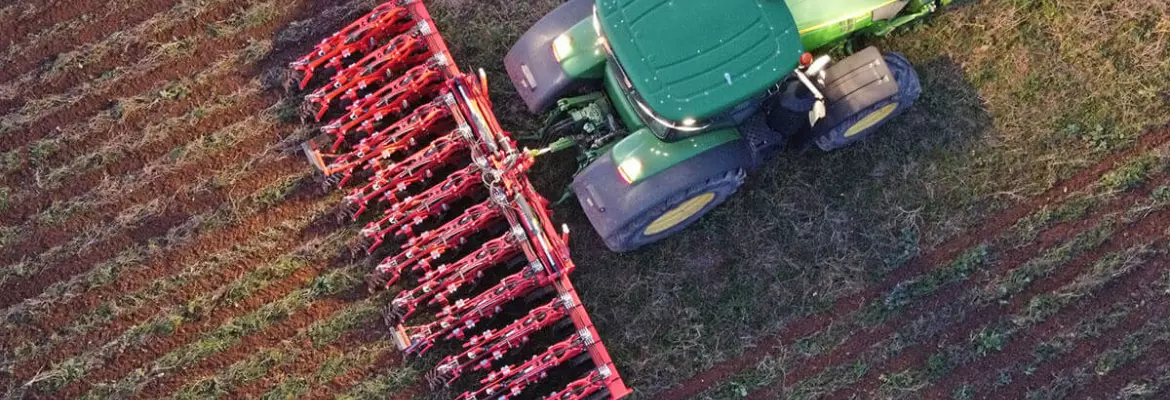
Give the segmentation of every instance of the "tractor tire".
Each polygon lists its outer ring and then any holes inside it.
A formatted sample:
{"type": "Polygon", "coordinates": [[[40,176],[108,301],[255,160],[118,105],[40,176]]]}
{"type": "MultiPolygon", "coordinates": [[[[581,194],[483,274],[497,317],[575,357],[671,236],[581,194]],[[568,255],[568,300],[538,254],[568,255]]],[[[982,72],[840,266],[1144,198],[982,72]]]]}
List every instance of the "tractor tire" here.
{"type": "Polygon", "coordinates": [[[686,189],[673,192],[657,192],[657,199],[645,199],[657,204],[646,212],[634,219],[608,237],[603,238],[607,247],[616,252],[629,251],[659,241],[684,229],[696,222],[704,215],[725,201],[742,185],[746,174],[743,169],[736,169],[708,176],[696,176],[686,189]]]}
{"type": "Polygon", "coordinates": [[[864,140],[873,134],[886,123],[910,108],[919,97],[921,93],[921,85],[917,74],[910,62],[902,55],[898,53],[887,53],[882,56],[890,69],[898,86],[897,95],[874,104],[841,121],[836,125],[828,129],[816,139],[816,145],[825,151],[832,151],[864,140]]]}

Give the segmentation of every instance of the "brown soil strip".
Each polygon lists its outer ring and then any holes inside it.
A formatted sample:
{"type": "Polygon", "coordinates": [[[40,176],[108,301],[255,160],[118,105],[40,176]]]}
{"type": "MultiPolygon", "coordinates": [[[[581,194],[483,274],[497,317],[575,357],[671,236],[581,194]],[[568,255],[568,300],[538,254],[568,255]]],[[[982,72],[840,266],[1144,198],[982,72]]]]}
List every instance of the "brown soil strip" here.
{"type": "MultiPolygon", "coordinates": [[[[48,79],[35,79],[20,86],[12,100],[0,102],[0,114],[8,113],[37,97],[65,93],[71,88],[80,84],[97,78],[103,73],[118,67],[135,64],[157,49],[157,43],[164,43],[172,40],[200,34],[205,30],[208,24],[228,18],[246,2],[236,0],[213,5],[203,12],[177,23],[173,26],[153,32],[127,45],[119,51],[107,53],[109,56],[84,66],[83,70],[73,69],[48,79]]],[[[27,71],[31,67],[35,67],[45,56],[41,56],[16,65],[27,71]]],[[[166,1],[161,1],[150,7],[140,8],[156,8],[163,12],[171,7],[166,1]]],[[[88,43],[95,38],[81,39],[67,38],[65,45],[75,43],[88,43]]],[[[95,29],[115,30],[127,25],[90,26],[95,29]]],[[[123,15],[129,16],[131,12],[114,16],[110,19],[123,19],[123,15]]],[[[106,31],[103,35],[94,37],[99,40],[110,33],[106,31]]],[[[147,18],[154,13],[145,14],[147,18]]],[[[258,37],[268,36],[263,34],[258,37]]]]}
{"type": "Polygon", "coordinates": [[[270,37],[281,28],[313,11],[316,7],[311,8],[303,4],[297,4],[289,11],[262,25],[247,29],[229,38],[217,38],[200,41],[187,58],[171,62],[142,74],[122,79],[104,91],[87,93],[80,99],[62,108],[29,122],[7,134],[10,137],[21,137],[21,141],[12,140],[0,142],[0,152],[5,152],[47,136],[53,132],[57,126],[66,124],[71,121],[84,119],[98,112],[108,105],[108,98],[119,98],[150,90],[159,82],[167,81],[196,73],[210,65],[224,55],[242,48],[253,37],[270,37]]]}
{"type": "MultiPolygon", "coordinates": [[[[92,119],[78,122],[68,129],[86,129],[80,137],[64,140],[59,149],[44,160],[43,165],[65,165],[72,160],[93,151],[92,144],[118,136],[123,133],[142,131],[154,123],[168,119],[178,117],[196,105],[213,101],[217,98],[228,95],[237,88],[248,84],[249,78],[241,74],[229,73],[223,77],[213,80],[206,85],[193,87],[187,96],[179,100],[154,102],[142,110],[130,113],[107,129],[88,129],[84,125],[97,125],[92,119]]],[[[22,158],[14,171],[0,178],[0,186],[34,189],[38,187],[38,171],[27,158],[22,158]]],[[[15,204],[0,217],[0,223],[12,224],[18,223],[39,210],[48,200],[28,204],[15,204]]],[[[27,155],[27,149],[21,149],[22,155],[27,155]]]]}
{"type": "Polygon", "coordinates": [[[339,339],[319,349],[313,349],[309,343],[302,344],[307,350],[289,361],[272,370],[263,378],[252,381],[242,386],[234,388],[224,397],[232,399],[252,399],[259,398],[286,377],[307,376],[316,372],[329,358],[353,351],[363,344],[375,341],[385,336],[384,328],[379,321],[371,321],[360,327],[343,334],[339,339]]]}
{"type": "MultiPolygon", "coordinates": [[[[112,12],[108,11],[99,18],[87,21],[76,29],[65,29],[51,34],[52,36],[23,49],[11,59],[7,60],[5,68],[0,76],[0,82],[7,82],[12,77],[17,77],[29,71],[53,57],[80,45],[99,41],[128,26],[136,25],[148,19],[153,15],[164,11],[174,5],[174,0],[148,0],[136,2],[131,6],[112,12]]],[[[161,36],[155,35],[143,41],[147,43],[159,41],[161,36]]],[[[216,16],[194,16],[199,19],[215,21],[216,16]]],[[[99,73],[104,70],[87,68],[92,72],[99,73]]],[[[5,113],[10,107],[3,107],[5,113]]]]}
{"type": "MultiPolygon", "coordinates": [[[[183,324],[170,336],[162,337],[119,354],[114,358],[107,360],[105,365],[77,380],[52,395],[64,398],[76,398],[88,391],[89,387],[97,382],[121,379],[134,370],[145,365],[169,352],[189,343],[233,318],[244,316],[266,304],[277,301],[297,289],[303,287],[324,271],[341,264],[345,261],[335,257],[334,261],[318,263],[314,268],[300,269],[279,281],[269,285],[243,301],[209,314],[207,318],[196,324],[183,324]]],[[[311,206],[303,198],[298,206],[311,206]]],[[[241,266],[245,268],[254,268],[255,264],[241,266]]],[[[190,368],[184,368],[183,374],[190,372],[190,368]]],[[[293,215],[284,215],[285,220],[293,215]]],[[[325,298],[321,303],[329,304],[325,298]]],[[[276,338],[281,341],[289,337],[276,338]]],[[[200,295],[199,291],[191,295],[200,295]]],[[[306,212],[308,207],[300,210],[306,212]]]]}
{"type": "MultiPolygon", "coordinates": [[[[755,398],[769,398],[778,394],[785,388],[818,374],[827,368],[848,362],[873,344],[894,333],[900,327],[907,325],[919,317],[954,301],[957,293],[965,293],[988,282],[970,279],[943,289],[915,302],[896,316],[876,327],[854,334],[827,354],[800,362],[800,368],[785,375],[784,379],[763,389],[755,398]]],[[[1044,250],[1065,242],[1077,234],[1093,227],[1111,210],[1121,209],[1147,198],[1156,185],[1151,183],[1138,190],[1127,192],[1089,211],[1090,218],[1057,224],[1043,232],[1032,242],[1022,247],[1010,250],[984,274],[986,280],[1015,269],[1038,255],[1044,250]]]]}
{"type": "Polygon", "coordinates": [[[1124,250],[1137,245],[1147,244],[1162,236],[1164,221],[1170,217],[1170,210],[1163,210],[1152,214],[1139,222],[1123,227],[1102,245],[1081,255],[1072,261],[1059,267],[1049,275],[1039,278],[1022,292],[1014,295],[1010,306],[1001,307],[996,304],[990,304],[967,313],[949,329],[935,335],[936,340],[920,342],[905,349],[880,369],[871,369],[863,380],[851,388],[860,393],[869,393],[878,387],[877,377],[886,371],[901,371],[923,363],[935,350],[954,338],[967,338],[975,330],[999,317],[1016,313],[1031,299],[1040,294],[1059,288],[1092,266],[1095,261],[1110,253],[1124,250]]]}
{"type": "MultiPolygon", "coordinates": [[[[1001,398],[1025,398],[1030,390],[1040,388],[1060,372],[1074,368],[1095,355],[1108,349],[1130,333],[1139,329],[1148,321],[1159,315],[1166,315],[1170,310],[1170,303],[1164,302],[1143,301],[1139,306],[1131,310],[1122,321],[1091,340],[1073,343],[1073,348],[1056,359],[1047,361],[1032,373],[1014,376],[1011,383],[997,390],[993,387],[977,391],[991,395],[1003,392],[1001,398]]],[[[1015,340],[996,357],[1004,359],[995,361],[1011,363],[1018,360],[1021,354],[1027,354],[1047,335],[1047,331],[1061,329],[1063,321],[1054,321],[1029,332],[1027,337],[1015,340]]],[[[1123,293],[1126,288],[1134,288],[1155,281],[1164,270],[1160,268],[1170,261],[1170,257],[1162,257],[1155,261],[1148,263],[1140,274],[1133,274],[1122,283],[1110,285],[1123,293]]],[[[1081,317],[1087,317],[1107,309],[1107,303],[1102,301],[1094,301],[1090,308],[1075,307],[1068,312],[1081,317]]],[[[988,369],[981,370],[970,370],[970,375],[985,378],[994,370],[988,369]]],[[[1109,296],[1109,291],[1104,291],[1103,296],[1109,296]]],[[[1074,322],[1063,326],[1074,326],[1074,322]]],[[[941,389],[947,386],[938,385],[941,389]]]]}
{"type": "MultiPolygon", "coordinates": [[[[1,343],[7,346],[13,346],[24,341],[37,338],[47,339],[60,330],[68,327],[68,322],[80,314],[97,306],[104,300],[104,295],[96,298],[90,292],[69,300],[75,307],[55,307],[33,315],[19,332],[5,332],[1,343]]],[[[237,183],[233,189],[221,191],[219,194],[203,196],[205,201],[197,204],[223,205],[222,199],[233,194],[250,193],[269,184],[278,177],[288,175],[294,168],[296,159],[287,158],[261,167],[249,177],[237,183]]],[[[39,362],[55,362],[75,352],[74,347],[83,346],[87,343],[104,342],[123,330],[107,327],[90,331],[82,340],[69,341],[67,345],[57,349],[49,357],[38,357],[28,361],[39,362]]],[[[221,279],[229,281],[243,274],[243,270],[230,269],[191,285],[218,287],[221,279]]],[[[147,316],[131,313],[120,316],[113,323],[113,327],[131,326],[147,316]]],[[[191,296],[199,292],[176,293],[177,303],[189,300],[186,296],[191,296]]],[[[191,256],[201,257],[212,253],[198,253],[191,256]]],[[[176,266],[189,265],[190,261],[186,261],[176,266]]],[[[18,372],[25,371],[27,368],[16,368],[18,372]]],[[[282,243],[286,246],[291,246],[296,243],[282,243]]],[[[261,229],[272,225],[261,225],[261,229]]],[[[152,310],[140,310],[147,313],[152,310]]],[[[299,214],[288,214],[293,217],[299,214]]],[[[19,372],[18,376],[25,376],[19,372]]],[[[124,291],[119,293],[132,293],[124,291]]]]}
{"type": "Polygon", "coordinates": [[[332,379],[326,384],[317,387],[304,396],[305,399],[317,400],[334,399],[338,393],[344,393],[370,376],[382,371],[401,365],[405,356],[395,348],[389,348],[377,357],[376,361],[368,366],[349,369],[341,375],[332,379]]]}
{"type": "Polygon", "coordinates": [[[828,311],[798,318],[787,325],[783,331],[762,340],[757,346],[741,355],[717,364],[709,369],[681,382],[677,388],[665,392],[661,397],[675,399],[692,397],[740,372],[757,364],[798,339],[812,334],[828,326],[839,316],[850,314],[881,294],[888,291],[900,282],[946,264],[965,251],[980,243],[990,242],[1003,231],[1009,228],[1019,220],[1044,206],[1064,201],[1070,193],[1074,193],[1091,185],[1103,174],[1128,160],[1170,141],[1170,125],[1144,135],[1133,148],[1109,155],[1093,166],[1085,169],[1068,179],[1055,185],[1042,194],[1000,212],[978,226],[974,232],[954,237],[933,250],[926,252],[899,269],[893,271],[882,281],[858,293],[838,299],[828,311]]]}
{"type": "MultiPolygon", "coordinates": [[[[1164,340],[1149,346],[1141,356],[1102,376],[1095,376],[1094,380],[1076,393],[1076,398],[1089,399],[1123,398],[1119,395],[1125,384],[1144,378],[1148,374],[1156,371],[1161,367],[1165,366],[1170,358],[1170,346],[1164,340]]],[[[1159,313],[1153,314],[1151,318],[1162,319],[1167,318],[1167,312],[1163,306],[1159,313]]],[[[1124,337],[1125,332],[1118,332],[1117,336],[1111,338],[1118,340],[1124,337]]],[[[1166,398],[1164,397],[1152,396],[1151,398],[1166,398]]],[[[1109,346],[1105,342],[1100,346],[1109,346]]]]}
{"type": "MultiPolygon", "coordinates": [[[[120,355],[108,365],[71,385],[61,392],[64,397],[75,398],[85,393],[91,383],[101,382],[121,378],[132,371],[196,339],[202,334],[213,330],[232,318],[248,314],[263,305],[280,299],[309,283],[321,273],[344,264],[345,260],[338,258],[327,264],[323,263],[311,268],[300,269],[291,276],[267,287],[235,307],[215,313],[212,317],[195,327],[188,327],[160,340],[120,355]]],[[[174,374],[170,374],[151,381],[136,396],[143,398],[162,398],[179,387],[189,379],[211,373],[246,357],[256,349],[273,346],[296,335],[297,331],[344,308],[364,294],[364,288],[359,288],[341,296],[318,299],[286,320],[243,338],[231,348],[206,357],[174,374]]]]}
{"type": "MultiPolygon", "coordinates": [[[[58,22],[71,20],[83,14],[95,11],[104,6],[105,2],[95,1],[61,1],[39,7],[38,11],[24,18],[18,18],[10,24],[2,25],[7,28],[0,31],[0,48],[6,48],[38,30],[52,25],[58,22]]],[[[0,81],[6,81],[15,76],[5,68],[0,68],[0,81]]]]}
{"type": "MultiPolygon", "coordinates": [[[[244,221],[226,232],[212,232],[201,236],[199,242],[190,247],[155,262],[152,268],[144,269],[135,276],[124,277],[117,283],[80,296],[79,304],[90,309],[100,303],[104,297],[139,290],[154,281],[174,273],[179,269],[207,255],[245,240],[272,225],[302,215],[319,206],[321,200],[304,198],[244,221]]],[[[326,217],[299,235],[292,235],[269,252],[252,256],[201,280],[194,282],[183,291],[174,293],[158,303],[182,304],[235,280],[249,271],[284,252],[290,251],[303,242],[324,234],[333,228],[326,217]]],[[[132,327],[154,316],[158,308],[143,307],[121,315],[107,326],[91,331],[83,337],[57,348],[50,354],[31,360],[29,364],[18,365],[15,371],[19,381],[26,380],[56,360],[62,360],[83,350],[92,343],[106,343],[132,327]]],[[[205,331],[209,327],[195,328],[187,325],[179,330],[201,329],[205,331]]],[[[213,315],[221,320],[220,312],[213,315]]]]}
{"type": "MultiPolygon", "coordinates": [[[[100,243],[82,249],[80,253],[50,268],[42,269],[29,279],[8,283],[0,287],[0,307],[8,307],[30,297],[34,296],[53,284],[89,270],[100,262],[113,256],[124,247],[145,242],[184,222],[187,218],[207,211],[227,200],[227,193],[221,192],[201,193],[188,200],[167,204],[167,210],[160,216],[139,224],[140,229],[107,238],[100,243]]],[[[272,137],[261,134],[215,157],[203,158],[194,164],[201,164],[204,169],[216,170],[215,167],[233,159],[247,160],[264,143],[272,141],[272,137]]],[[[198,175],[175,176],[176,180],[169,176],[159,182],[173,185],[193,182],[197,180],[198,175]]],[[[295,157],[289,157],[285,165],[293,169],[295,157]]],[[[182,168],[182,172],[199,171],[199,169],[182,168]]],[[[303,161],[299,167],[304,168],[303,161]]]]}
{"type": "MultiPolygon", "coordinates": [[[[71,239],[94,223],[115,215],[128,204],[138,204],[134,198],[149,200],[160,194],[173,193],[184,184],[188,184],[203,171],[227,164],[231,164],[231,160],[251,155],[265,144],[272,141],[272,136],[261,133],[223,153],[205,157],[199,162],[189,163],[177,171],[157,177],[149,176],[145,178],[163,182],[149,185],[132,193],[129,200],[124,200],[82,216],[60,224],[49,224],[32,221],[32,225],[22,228],[30,234],[24,235],[25,240],[17,246],[8,246],[0,251],[0,263],[12,263],[24,257],[38,254],[71,239]]],[[[92,169],[70,177],[56,189],[33,197],[23,202],[33,209],[37,209],[49,206],[53,200],[72,199],[94,189],[106,176],[124,176],[143,169],[178,146],[225,128],[262,109],[273,101],[254,95],[203,120],[197,126],[168,133],[164,139],[135,150],[108,166],[92,169]]]]}

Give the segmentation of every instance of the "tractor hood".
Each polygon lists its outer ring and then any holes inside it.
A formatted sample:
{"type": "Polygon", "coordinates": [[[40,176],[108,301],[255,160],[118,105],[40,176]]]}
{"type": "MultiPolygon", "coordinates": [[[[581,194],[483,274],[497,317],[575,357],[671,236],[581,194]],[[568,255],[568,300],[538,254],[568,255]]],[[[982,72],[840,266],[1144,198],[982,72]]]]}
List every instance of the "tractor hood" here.
{"type": "Polygon", "coordinates": [[[804,51],[795,21],[785,2],[778,0],[596,0],[597,16],[600,27],[619,65],[645,104],[661,117],[674,121],[709,118],[767,89],[795,69],[804,51]]]}

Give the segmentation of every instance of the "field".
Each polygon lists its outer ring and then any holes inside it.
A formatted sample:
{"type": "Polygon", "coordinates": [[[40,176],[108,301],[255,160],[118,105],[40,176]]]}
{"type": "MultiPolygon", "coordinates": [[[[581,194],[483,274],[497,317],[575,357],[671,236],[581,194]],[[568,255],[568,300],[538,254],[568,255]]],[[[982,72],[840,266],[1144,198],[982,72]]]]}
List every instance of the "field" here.
{"type": "MultiPolygon", "coordinates": [[[[917,67],[925,90],[921,101],[872,141],[834,153],[786,154],[750,175],[744,188],[727,204],[675,239],[629,254],[608,253],[574,201],[554,208],[556,218],[572,227],[576,285],[635,398],[1029,398],[1170,398],[1170,225],[1170,2],[1134,0],[984,0],[960,2],[935,18],[874,42],[884,50],[903,52],[917,67]]],[[[364,263],[344,249],[359,225],[337,222],[332,213],[342,193],[324,191],[296,146],[315,132],[294,117],[298,99],[278,86],[287,63],[378,3],[372,0],[127,0],[122,2],[14,0],[0,12],[0,220],[0,389],[6,398],[451,398],[453,391],[431,391],[419,380],[435,360],[404,360],[387,338],[379,312],[389,293],[367,294],[364,263]]],[[[527,115],[503,73],[502,56],[524,29],[559,3],[555,0],[507,1],[429,0],[428,5],[460,65],[488,70],[496,109],[505,128],[522,134],[537,128],[538,117],[527,115]]],[[[575,166],[571,157],[541,159],[533,179],[554,199],[575,166]]]]}

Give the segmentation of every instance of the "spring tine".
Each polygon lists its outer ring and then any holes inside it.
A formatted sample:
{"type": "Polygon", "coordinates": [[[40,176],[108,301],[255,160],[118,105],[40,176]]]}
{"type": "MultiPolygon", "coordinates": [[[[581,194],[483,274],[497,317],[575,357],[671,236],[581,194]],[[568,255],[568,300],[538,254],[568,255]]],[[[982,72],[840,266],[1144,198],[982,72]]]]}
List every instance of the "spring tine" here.
{"type": "MultiPolygon", "coordinates": [[[[442,97],[417,109],[413,112],[382,131],[361,140],[348,152],[339,155],[335,153],[344,137],[338,137],[338,141],[333,144],[334,152],[329,154],[319,153],[323,160],[329,158],[324,172],[328,175],[341,173],[347,176],[353,173],[355,169],[378,157],[389,158],[399,151],[414,146],[416,141],[437,130],[451,120],[450,108],[443,106],[437,106],[445,101],[442,97]]],[[[339,187],[345,184],[340,182],[339,187]]]]}
{"type": "Polygon", "coordinates": [[[371,110],[381,107],[397,105],[401,108],[409,107],[408,103],[420,96],[434,95],[443,82],[442,68],[445,64],[445,58],[438,56],[433,56],[430,61],[410,69],[400,77],[382,87],[376,91],[356,100],[349,109],[362,109],[371,110]]]}
{"type": "Polygon", "coordinates": [[[386,46],[383,51],[375,53],[376,57],[367,65],[357,65],[358,69],[353,72],[356,77],[353,83],[341,97],[353,102],[358,99],[357,91],[385,81],[395,76],[394,71],[405,71],[415,67],[433,58],[433,54],[429,52],[425,42],[417,37],[417,31],[403,37],[409,38],[395,47],[386,46]]]}
{"type": "Polygon", "coordinates": [[[519,396],[525,388],[532,384],[540,381],[547,375],[548,371],[587,351],[583,340],[575,334],[568,338],[555,344],[526,362],[513,366],[506,366],[490,373],[481,382],[485,386],[474,392],[467,392],[458,397],[457,400],[472,400],[487,396],[498,397],[504,399],[515,396],[519,396]]]}
{"type": "Polygon", "coordinates": [[[374,164],[375,173],[370,179],[370,183],[363,187],[355,190],[344,200],[349,203],[357,204],[358,210],[354,215],[355,220],[374,200],[385,200],[390,207],[397,203],[396,192],[401,193],[415,183],[433,177],[434,171],[461,159],[462,155],[466,154],[467,143],[449,135],[432,142],[429,146],[417,152],[401,162],[396,163],[389,167],[379,168],[378,164],[374,164]]]}
{"type": "Polygon", "coordinates": [[[409,267],[416,269],[430,270],[429,266],[419,266],[427,263],[426,258],[435,259],[440,257],[453,247],[461,246],[467,237],[499,221],[501,217],[498,207],[489,202],[484,202],[465,211],[461,216],[434,230],[426,232],[419,236],[410,240],[399,254],[384,259],[376,268],[391,275],[393,281],[386,286],[392,285],[409,267]]]}
{"type": "Polygon", "coordinates": [[[403,350],[407,353],[416,352],[420,355],[433,346],[440,340],[464,339],[467,331],[476,327],[478,323],[499,313],[507,303],[531,293],[537,288],[551,284],[553,279],[547,274],[537,273],[530,267],[504,278],[493,287],[471,299],[461,299],[446,307],[436,315],[436,321],[425,325],[406,328],[411,345],[403,350]]]}
{"type": "Polygon", "coordinates": [[[441,340],[463,339],[467,331],[473,328],[483,320],[494,316],[503,309],[503,305],[518,297],[524,296],[539,287],[539,278],[534,276],[526,277],[519,273],[505,278],[489,290],[471,299],[461,299],[443,309],[436,317],[436,321],[425,325],[407,327],[408,336],[411,340],[411,345],[404,351],[408,353],[417,352],[420,356],[441,340]]]}
{"type": "Polygon", "coordinates": [[[403,319],[407,318],[424,304],[433,303],[435,298],[443,298],[445,303],[445,296],[455,293],[465,284],[480,278],[487,269],[506,262],[520,255],[520,249],[510,235],[505,235],[485,243],[480,249],[465,257],[452,263],[440,266],[436,270],[441,272],[428,279],[420,280],[421,285],[409,290],[399,293],[391,303],[398,315],[403,319]]]}
{"type": "Polygon", "coordinates": [[[417,38],[415,33],[406,33],[393,39],[379,50],[370,53],[366,57],[337,74],[330,85],[324,86],[305,98],[321,107],[316,115],[322,116],[336,99],[351,100],[357,99],[357,91],[383,82],[392,77],[395,70],[405,69],[406,66],[416,66],[432,56],[427,51],[425,42],[417,38]]]}
{"type": "MultiPolygon", "coordinates": [[[[424,96],[432,96],[437,93],[441,82],[441,75],[433,63],[427,63],[414,67],[395,80],[347,107],[347,114],[338,117],[322,128],[322,132],[338,136],[348,136],[353,133],[355,129],[360,128],[369,133],[371,128],[366,128],[366,122],[372,119],[380,120],[385,117],[400,113],[408,108],[410,102],[424,96]]],[[[318,119],[325,113],[319,112],[318,119]]]]}
{"type": "Polygon", "coordinates": [[[595,369],[591,371],[586,375],[568,384],[564,389],[546,396],[543,400],[582,400],[593,394],[598,392],[605,388],[605,378],[602,373],[595,369]]]}
{"type": "MultiPolygon", "coordinates": [[[[547,286],[552,282],[546,275],[533,273],[531,269],[526,268],[501,280],[497,285],[471,299],[460,299],[445,307],[435,316],[439,318],[453,317],[466,324],[467,329],[473,328],[478,321],[500,311],[501,307],[514,300],[532,293],[536,288],[547,286]]],[[[444,338],[448,340],[455,339],[464,339],[466,333],[463,326],[451,330],[444,338]]]]}
{"type": "Polygon", "coordinates": [[[341,60],[353,54],[362,53],[368,50],[381,38],[402,33],[404,27],[412,26],[412,17],[407,9],[387,3],[377,7],[364,17],[356,21],[329,37],[324,39],[309,53],[291,64],[294,70],[303,74],[299,87],[303,90],[318,69],[329,66],[340,67],[341,60]]]}
{"type": "Polygon", "coordinates": [[[466,349],[462,353],[444,358],[436,368],[436,378],[442,377],[445,384],[449,384],[461,376],[466,369],[474,365],[475,370],[487,369],[491,367],[491,362],[500,359],[510,351],[527,343],[531,335],[558,322],[568,315],[568,309],[559,297],[544,305],[533,309],[525,316],[498,330],[489,330],[472,337],[462,345],[466,349]]]}
{"type": "MultiPolygon", "coordinates": [[[[446,122],[453,122],[450,108],[446,106],[446,95],[441,95],[431,102],[417,108],[410,114],[396,122],[374,133],[361,141],[370,141],[372,146],[374,142],[381,143],[397,143],[412,139],[421,139],[420,134],[434,131],[446,122]]],[[[390,154],[383,152],[382,156],[389,157],[390,154]]]]}
{"type": "Polygon", "coordinates": [[[368,224],[362,231],[362,236],[373,241],[366,252],[372,252],[374,248],[381,244],[386,236],[393,233],[397,236],[412,236],[411,226],[416,226],[430,218],[447,211],[448,205],[455,201],[475,194],[483,190],[480,184],[482,174],[473,164],[451,174],[448,178],[417,195],[408,197],[390,207],[385,211],[382,219],[368,224]]]}

